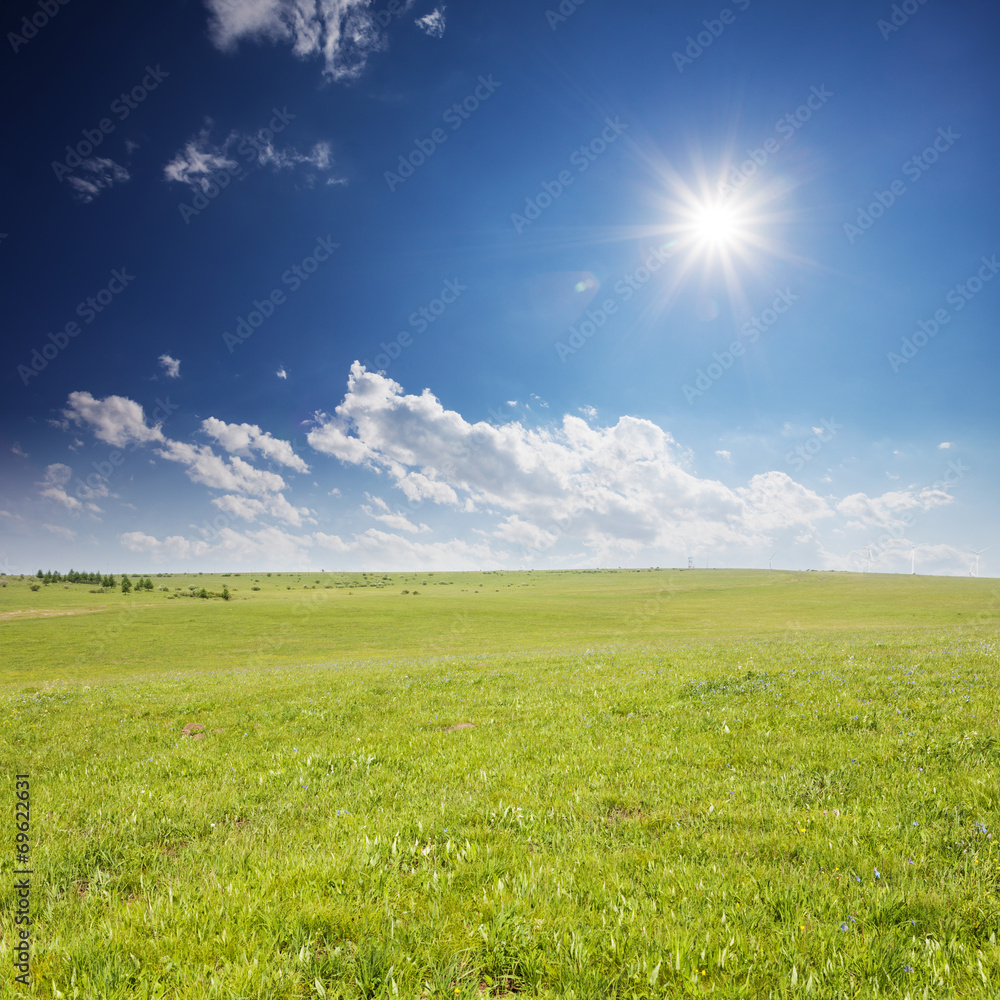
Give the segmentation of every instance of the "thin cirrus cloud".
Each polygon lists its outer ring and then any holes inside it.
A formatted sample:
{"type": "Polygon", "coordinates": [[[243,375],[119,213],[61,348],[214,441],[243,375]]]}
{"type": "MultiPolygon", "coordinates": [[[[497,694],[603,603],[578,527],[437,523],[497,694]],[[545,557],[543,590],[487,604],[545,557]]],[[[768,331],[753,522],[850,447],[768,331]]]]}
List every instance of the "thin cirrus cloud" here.
{"type": "Polygon", "coordinates": [[[127,169],[109,158],[101,157],[91,157],[82,161],[77,169],[83,172],[82,175],[74,173],[66,177],[67,182],[77,199],[85,204],[91,203],[105,190],[130,180],[130,175],[127,169]]]}
{"type": "Polygon", "coordinates": [[[353,79],[360,75],[370,54],[383,48],[385,44],[376,15],[369,0],[245,0],[241,4],[229,0],[205,0],[210,16],[209,34],[217,48],[231,52],[243,41],[265,41],[290,44],[295,55],[301,59],[322,58],[324,62],[323,74],[332,80],[353,79]]]}
{"type": "MultiPolygon", "coordinates": [[[[293,147],[279,148],[270,140],[231,131],[220,145],[212,139],[213,121],[207,118],[205,124],[164,167],[164,176],[168,182],[183,184],[195,191],[210,193],[220,176],[239,177],[243,172],[243,166],[234,154],[241,156],[247,165],[271,169],[274,173],[303,167],[307,182],[312,183],[316,175],[310,172],[328,173],[334,165],[330,144],[325,141],[316,142],[308,153],[301,153],[293,147]]],[[[332,177],[327,179],[327,183],[347,183],[341,178],[332,177]]]]}

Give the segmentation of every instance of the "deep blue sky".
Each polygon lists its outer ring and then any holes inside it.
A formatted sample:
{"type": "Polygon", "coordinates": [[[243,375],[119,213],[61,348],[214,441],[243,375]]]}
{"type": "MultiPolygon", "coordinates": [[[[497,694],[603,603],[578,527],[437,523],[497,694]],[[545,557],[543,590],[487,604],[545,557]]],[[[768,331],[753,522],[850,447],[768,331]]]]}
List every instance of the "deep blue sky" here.
{"type": "Polygon", "coordinates": [[[3,302],[0,552],[9,573],[51,568],[435,568],[667,565],[851,568],[969,574],[981,548],[980,574],[995,575],[1000,545],[995,529],[1000,207],[996,194],[999,21],[994,5],[973,0],[820,5],[754,0],[677,5],[601,0],[491,4],[260,0],[95,5],[7,4],[2,79],[7,107],[0,219],[3,302]],[[726,200],[715,242],[699,220],[720,206],[719,182],[757,156],[726,200]],[[238,323],[275,292],[273,312],[245,341],[233,342],[238,323]],[[107,288],[100,313],[85,305],[107,288]]]}

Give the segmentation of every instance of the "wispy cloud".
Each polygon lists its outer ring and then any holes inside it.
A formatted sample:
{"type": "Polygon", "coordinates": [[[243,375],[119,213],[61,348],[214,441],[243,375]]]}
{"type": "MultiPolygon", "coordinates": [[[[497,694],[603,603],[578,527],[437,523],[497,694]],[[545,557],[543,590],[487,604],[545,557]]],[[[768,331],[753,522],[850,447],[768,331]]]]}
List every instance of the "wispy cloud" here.
{"type": "Polygon", "coordinates": [[[446,9],[445,5],[434,9],[430,14],[416,19],[415,23],[427,34],[432,37],[439,38],[443,36],[446,26],[445,11],[446,9]]]}
{"type": "Polygon", "coordinates": [[[68,175],[66,179],[78,200],[86,204],[93,202],[102,191],[131,179],[127,169],[109,158],[93,157],[82,161],[78,169],[83,172],[82,176],[77,174],[68,175]]]}
{"type": "MultiPolygon", "coordinates": [[[[170,182],[184,184],[193,190],[209,193],[222,173],[231,178],[244,176],[244,166],[235,156],[240,155],[248,167],[268,168],[274,173],[299,168],[303,170],[308,184],[316,181],[314,172],[327,173],[335,166],[330,145],[327,141],[317,141],[307,153],[301,153],[294,147],[277,147],[272,140],[231,131],[220,144],[212,138],[213,122],[207,118],[205,124],[164,167],[164,176],[170,182]]],[[[327,183],[347,183],[341,178],[329,178],[327,183]]]]}
{"type": "Polygon", "coordinates": [[[227,0],[205,0],[211,16],[210,33],[215,45],[223,50],[233,50],[243,40],[259,40],[290,43],[294,54],[301,59],[323,57],[324,75],[333,80],[354,79],[361,73],[370,54],[385,46],[370,0],[227,0]]]}

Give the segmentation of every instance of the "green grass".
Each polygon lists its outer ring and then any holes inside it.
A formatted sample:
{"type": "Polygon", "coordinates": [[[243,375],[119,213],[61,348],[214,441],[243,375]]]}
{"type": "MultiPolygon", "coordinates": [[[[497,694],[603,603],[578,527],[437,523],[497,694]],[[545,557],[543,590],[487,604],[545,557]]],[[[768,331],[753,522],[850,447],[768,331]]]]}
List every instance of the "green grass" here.
{"type": "MultiPolygon", "coordinates": [[[[50,997],[561,997],[1000,996],[1000,824],[997,587],[991,580],[724,571],[611,571],[599,573],[395,574],[310,574],[153,577],[166,591],[130,596],[7,579],[0,593],[0,735],[12,804],[15,771],[32,775],[33,985],[19,995],[50,997]],[[227,583],[232,601],[172,596],[192,585],[217,593],[227,583]],[[204,727],[201,740],[182,734],[190,722],[204,727]]],[[[0,887],[0,932],[9,950],[15,897],[8,877],[0,887]]],[[[0,996],[15,995],[7,950],[0,996]]]]}

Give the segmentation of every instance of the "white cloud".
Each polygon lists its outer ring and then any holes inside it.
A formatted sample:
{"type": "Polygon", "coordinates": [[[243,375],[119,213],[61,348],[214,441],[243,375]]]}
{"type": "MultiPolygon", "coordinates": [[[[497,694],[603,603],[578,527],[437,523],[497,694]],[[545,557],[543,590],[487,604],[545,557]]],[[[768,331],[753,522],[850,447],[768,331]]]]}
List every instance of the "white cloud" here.
{"type": "Polygon", "coordinates": [[[93,488],[82,482],[77,483],[76,496],[71,496],[66,489],[72,477],[72,468],[59,462],[48,465],[43,480],[37,484],[41,487],[39,495],[60,504],[72,512],[87,510],[93,513],[102,513],[102,508],[92,501],[110,495],[107,486],[103,484],[93,488]]]}
{"type": "Polygon", "coordinates": [[[213,183],[212,176],[220,172],[235,175],[241,171],[240,165],[228,153],[228,149],[237,139],[236,133],[232,133],[221,147],[214,144],[210,138],[212,124],[211,120],[206,120],[206,124],[198,134],[187,142],[182,150],[164,168],[164,175],[168,181],[185,184],[195,190],[208,191],[213,183]]]}
{"type": "Polygon", "coordinates": [[[63,415],[77,425],[89,427],[97,439],[117,447],[133,442],[140,444],[148,442],[165,440],[158,424],[151,427],[146,424],[142,405],[126,398],[112,395],[101,400],[95,399],[88,391],[71,392],[67,400],[67,408],[62,411],[63,415]]]}
{"type": "Polygon", "coordinates": [[[437,38],[443,37],[446,26],[445,12],[446,8],[444,5],[436,8],[429,14],[415,20],[416,25],[427,34],[432,37],[437,38]]]}
{"type": "Polygon", "coordinates": [[[163,354],[158,359],[159,363],[163,368],[168,378],[179,378],[180,361],[167,354],[163,354]]]}
{"type": "Polygon", "coordinates": [[[275,373],[278,378],[285,380],[288,378],[288,374],[284,366],[281,366],[275,373]]]}
{"type": "Polygon", "coordinates": [[[951,449],[954,445],[950,442],[943,442],[938,445],[938,450],[944,450],[951,449]]]}
{"type": "Polygon", "coordinates": [[[205,0],[211,16],[210,33],[216,46],[225,51],[234,50],[240,41],[247,39],[290,43],[294,54],[301,59],[323,56],[325,76],[335,80],[356,78],[361,72],[369,54],[383,47],[384,43],[370,0],[244,0],[238,3],[231,0],[205,0]]]}
{"type": "Polygon", "coordinates": [[[246,423],[230,424],[215,418],[207,418],[202,423],[202,428],[205,433],[216,441],[229,453],[248,455],[254,452],[299,472],[309,472],[309,467],[294,451],[290,443],[273,437],[258,426],[246,423]]]}
{"type": "Polygon", "coordinates": [[[71,541],[75,540],[77,536],[75,532],[68,528],[47,523],[43,523],[41,527],[53,534],[66,540],[71,541]]]}
{"type": "Polygon", "coordinates": [[[724,461],[731,463],[732,459],[732,455],[730,451],[726,450],[716,450],[715,455],[724,461]]]}
{"type": "Polygon", "coordinates": [[[382,500],[377,501],[383,506],[385,510],[377,512],[371,505],[362,505],[361,509],[365,514],[395,530],[414,534],[430,531],[429,527],[425,524],[415,525],[405,515],[391,512],[382,500]]]}
{"type": "Polygon", "coordinates": [[[248,521],[255,521],[263,517],[272,517],[286,524],[296,527],[301,527],[306,523],[315,523],[308,508],[296,508],[281,494],[268,494],[259,499],[227,494],[212,500],[213,505],[222,510],[248,521]]]}
{"type": "Polygon", "coordinates": [[[932,488],[920,490],[915,489],[892,491],[875,498],[859,493],[846,496],[837,505],[837,512],[852,519],[847,526],[856,528],[867,527],[903,526],[908,522],[899,516],[903,511],[924,511],[949,504],[953,501],[951,495],[942,490],[932,488]]]}
{"type": "Polygon", "coordinates": [[[131,176],[126,168],[107,158],[94,157],[82,160],[79,169],[85,171],[84,176],[70,175],[65,178],[79,201],[88,204],[95,200],[101,192],[117,183],[127,182],[131,176]]]}
{"type": "Polygon", "coordinates": [[[15,442],[11,448],[11,452],[15,455],[19,457],[25,458],[29,457],[28,455],[22,448],[18,442],[15,442]]]}
{"type": "Polygon", "coordinates": [[[496,551],[487,543],[472,543],[459,539],[437,542],[421,542],[395,534],[372,528],[348,541],[338,536],[317,532],[311,537],[312,544],[324,550],[341,555],[354,557],[353,563],[357,564],[359,560],[365,565],[373,565],[390,572],[411,571],[428,572],[442,570],[460,571],[502,568],[508,562],[508,554],[503,551],[496,551]]]}
{"type": "Polygon", "coordinates": [[[131,551],[148,554],[157,561],[213,557],[221,567],[234,563],[252,563],[256,566],[273,566],[281,568],[305,565],[310,541],[310,536],[294,536],[275,526],[241,532],[226,527],[206,539],[189,539],[179,535],[168,536],[162,539],[138,531],[128,532],[119,536],[121,543],[131,551]]]}
{"type": "Polygon", "coordinates": [[[711,545],[753,545],[777,530],[799,532],[834,513],[824,499],[777,471],[755,477],[747,487],[733,491],[717,481],[697,479],[682,467],[686,455],[669,434],[649,421],[623,415],[614,427],[592,428],[578,417],[566,415],[560,428],[530,430],[517,421],[499,426],[467,422],[457,412],[445,410],[428,389],[419,396],[405,395],[397,382],[353,364],[346,396],[332,417],[321,415],[308,437],[311,447],[353,464],[362,464],[386,474],[410,500],[428,499],[467,511],[504,511],[509,517],[495,531],[503,540],[546,541],[555,533],[577,539],[595,554],[656,548],[679,550],[711,545]]]}
{"type": "Polygon", "coordinates": [[[229,462],[216,454],[210,446],[199,446],[177,441],[168,440],[156,453],[161,457],[187,466],[187,474],[192,481],[214,489],[254,496],[263,496],[280,492],[287,487],[280,475],[256,468],[236,455],[229,462]]]}
{"type": "Polygon", "coordinates": [[[294,148],[279,150],[271,142],[260,145],[257,151],[257,162],[262,166],[271,166],[276,170],[289,169],[303,164],[307,164],[321,171],[329,170],[333,164],[330,145],[326,142],[317,142],[309,153],[301,154],[294,148]]]}
{"type": "MultiPolygon", "coordinates": [[[[185,184],[193,190],[207,193],[215,182],[214,178],[222,172],[231,178],[243,175],[243,167],[234,157],[234,151],[244,157],[247,163],[269,168],[274,172],[303,166],[323,173],[332,169],[333,163],[330,145],[326,141],[317,142],[308,153],[303,154],[291,147],[280,149],[269,140],[232,131],[220,145],[211,140],[213,122],[208,118],[205,125],[164,168],[164,175],[168,181],[185,184]]],[[[346,183],[343,179],[335,178],[333,182],[346,183]]],[[[307,179],[314,179],[310,174],[307,179]]]]}

